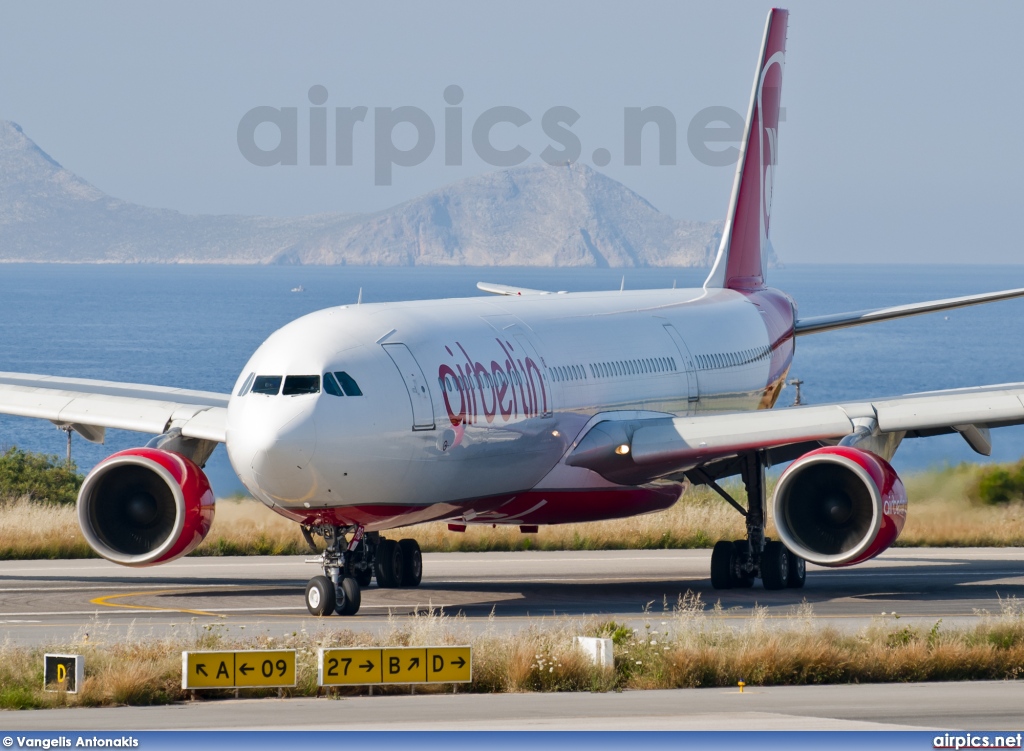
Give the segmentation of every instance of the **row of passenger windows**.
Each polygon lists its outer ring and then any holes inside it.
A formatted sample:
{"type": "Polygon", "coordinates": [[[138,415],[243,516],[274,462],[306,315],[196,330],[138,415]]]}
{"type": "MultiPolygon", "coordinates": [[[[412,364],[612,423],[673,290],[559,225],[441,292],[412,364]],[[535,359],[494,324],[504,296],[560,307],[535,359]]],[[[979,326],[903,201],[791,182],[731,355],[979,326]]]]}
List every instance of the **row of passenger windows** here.
{"type": "Polygon", "coordinates": [[[739,366],[764,359],[771,356],[771,347],[766,346],[736,352],[701,355],[697,355],[698,368],[702,370],[739,366]]]}
{"type": "MultiPolygon", "coordinates": [[[[251,372],[236,395],[244,396],[248,393],[268,395],[278,395],[293,396],[319,393],[321,389],[321,376],[317,375],[258,375],[251,372]]],[[[332,373],[325,373],[322,378],[324,392],[333,396],[361,396],[362,392],[354,379],[344,371],[332,373]]]]}
{"type": "Polygon", "coordinates": [[[555,366],[549,369],[553,380],[559,382],[567,381],[584,380],[591,378],[607,378],[623,376],[673,372],[677,371],[676,361],[671,357],[655,357],[593,363],[585,367],[581,365],[555,366]]]}

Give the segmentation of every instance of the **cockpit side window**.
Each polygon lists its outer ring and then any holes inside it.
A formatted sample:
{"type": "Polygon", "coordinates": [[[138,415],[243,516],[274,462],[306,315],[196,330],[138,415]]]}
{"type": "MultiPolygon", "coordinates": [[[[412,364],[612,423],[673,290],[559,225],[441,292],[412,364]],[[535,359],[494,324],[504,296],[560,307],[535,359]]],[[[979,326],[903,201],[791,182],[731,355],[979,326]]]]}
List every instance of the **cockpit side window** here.
{"type": "Polygon", "coordinates": [[[285,379],[282,395],[289,396],[315,394],[319,393],[320,389],[320,375],[289,375],[285,379]]]}
{"type": "Polygon", "coordinates": [[[255,377],[252,387],[251,393],[269,395],[277,395],[280,390],[283,378],[279,375],[268,376],[264,375],[259,375],[255,377]]]}
{"type": "Polygon", "coordinates": [[[340,397],[344,395],[333,374],[329,372],[324,374],[323,379],[323,390],[330,395],[340,397]]]}
{"type": "Polygon", "coordinates": [[[346,372],[334,372],[339,383],[347,396],[363,396],[362,392],[354,379],[346,372]]]}
{"type": "Polygon", "coordinates": [[[255,377],[255,372],[250,372],[242,385],[237,393],[238,397],[244,396],[248,391],[255,377]]]}

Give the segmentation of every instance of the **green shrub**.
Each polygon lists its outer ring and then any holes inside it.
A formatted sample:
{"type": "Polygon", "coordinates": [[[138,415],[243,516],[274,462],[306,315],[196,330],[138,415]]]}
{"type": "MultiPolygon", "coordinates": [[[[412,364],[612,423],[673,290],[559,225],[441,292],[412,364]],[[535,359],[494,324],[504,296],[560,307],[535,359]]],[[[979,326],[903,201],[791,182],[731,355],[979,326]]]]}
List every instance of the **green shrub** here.
{"type": "Polygon", "coordinates": [[[1015,465],[1009,466],[996,466],[984,469],[980,475],[972,494],[979,501],[986,504],[1004,504],[1014,500],[1024,499],[1024,460],[1015,465]]]}
{"type": "Polygon", "coordinates": [[[0,458],[0,498],[16,498],[27,496],[34,500],[70,504],[74,504],[83,479],[73,461],[69,463],[55,455],[38,454],[11,447],[0,458]]]}

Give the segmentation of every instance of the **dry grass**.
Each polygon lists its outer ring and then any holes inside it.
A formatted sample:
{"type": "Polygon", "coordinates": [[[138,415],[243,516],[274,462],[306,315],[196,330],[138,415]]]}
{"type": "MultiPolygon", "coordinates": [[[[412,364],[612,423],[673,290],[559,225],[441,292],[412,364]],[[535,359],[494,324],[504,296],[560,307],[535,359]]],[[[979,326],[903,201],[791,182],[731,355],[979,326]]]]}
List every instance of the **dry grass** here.
{"type": "Polygon", "coordinates": [[[955,467],[934,470],[909,476],[905,482],[910,500],[906,527],[896,545],[901,546],[997,547],[1024,546],[1024,503],[1014,502],[997,506],[973,502],[970,498],[983,466],[963,464],[955,467]]]}
{"type": "Polygon", "coordinates": [[[75,506],[34,501],[25,497],[0,502],[0,560],[25,559],[69,559],[95,556],[80,533],[75,506]]]}
{"type": "MultiPolygon", "coordinates": [[[[719,539],[738,539],[745,536],[741,517],[707,488],[690,488],[678,504],[663,512],[614,521],[542,527],[537,534],[522,535],[517,527],[470,526],[465,533],[451,532],[445,523],[433,523],[392,531],[393,537],[415,537],[425,551],[467,551],[637,549],[709,548],[719,539]]],[[[973,503],[968,497],[981,469],[978,465],[963,465],[908,476],[906,483],[911,500],[907,524],[897,546],[1024,546],[1024,502],[995,506],[973,503]]],[[[0,503],[0,559],[91,557],[92,553],[81,536],[73,508],[20,499],[0,503]]],[[[219,500],[211,534],[193,555],[254,555],[303,554],[308,550],[296,525],[252,500],[219,500]]],[[[729,484],[729,491],[742,502],[745,497],[741,487],[729,484]]]]}
{"type": "MultiPolygon", "coordinates": [[[[728,686],[743,680],[750,686],[876,682],[1018,679],[1024,670],[1024,609],[1015,599],[1004,600],[999,614],[982,614],[974,628],[943,630],[941,619],[930,628],[905,627],[896,616],[882,617],[854,635],[818,623],[806,602],[787,617],[768,619],[762,609],[743,622],[726,621],[717,606],[708,612],[698,597],[688,593],[673,605],[649,614],[644,627],[634,629],[598,619],[540,621],[516,633],[502,633],[492,626],[481,632],[470,631],[464,619],[435,612],[390,622],[376,634],[323,628],[275,639],[271,637],[244,638],[244,629],[221,625],[183,624],[176,636],[162,638],[106,633],[100,623],[89,626],[90,638],[33,649],[0,644],[0,708],[163,704],[187,699],[180,687],[181,650],[296,648],[298,683],[287,695],[316,696],[316,656],[318,647],[377,646],[410,646],[468,644],[473,646],[473,682],[463,689],[476,692],[573,691],[728,686]],[[42,692],[42,655],[46,650],[83,654],[87,676],[79,695],[42,692]],[[606,636],[615,642],[615,669],[604,670],[591,664],[572,646],[573,635],[606,636]]],[[[243,696],[275,695],[276,689],[241,690],[243,696]]],[[[450,685],[418,686],[417,692],[449,691],[450,685]]],[[[334,689],[335,696],[365,693],[366,688],[334,689]]],[[[407,686],[376,687],[377,693],[403,693],[407,686]]],[[[227,696],[225,691],[199,692],[200,699],[227,696]]]]}

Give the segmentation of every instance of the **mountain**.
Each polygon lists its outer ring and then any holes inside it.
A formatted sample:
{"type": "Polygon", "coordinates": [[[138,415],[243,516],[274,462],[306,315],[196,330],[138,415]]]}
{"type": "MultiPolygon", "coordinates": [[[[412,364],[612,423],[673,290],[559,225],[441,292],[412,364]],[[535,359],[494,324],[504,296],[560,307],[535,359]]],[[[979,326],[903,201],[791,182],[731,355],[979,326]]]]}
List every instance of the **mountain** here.
{"type": "Polygon", "coordinates": [[[327,214],[290,218],[225,215],[186,215],[172,210],[148,208],[108,196],[52,159],[13,122],[0,121],[0,262],[94,262],[409,265],[553,266],[565,267],[709,266],[721,236],[721,223],[690,222],[673,219],[618,182],[582,164],[554,167],[537,163],[469,178],[374,214],[327,214]]]}

